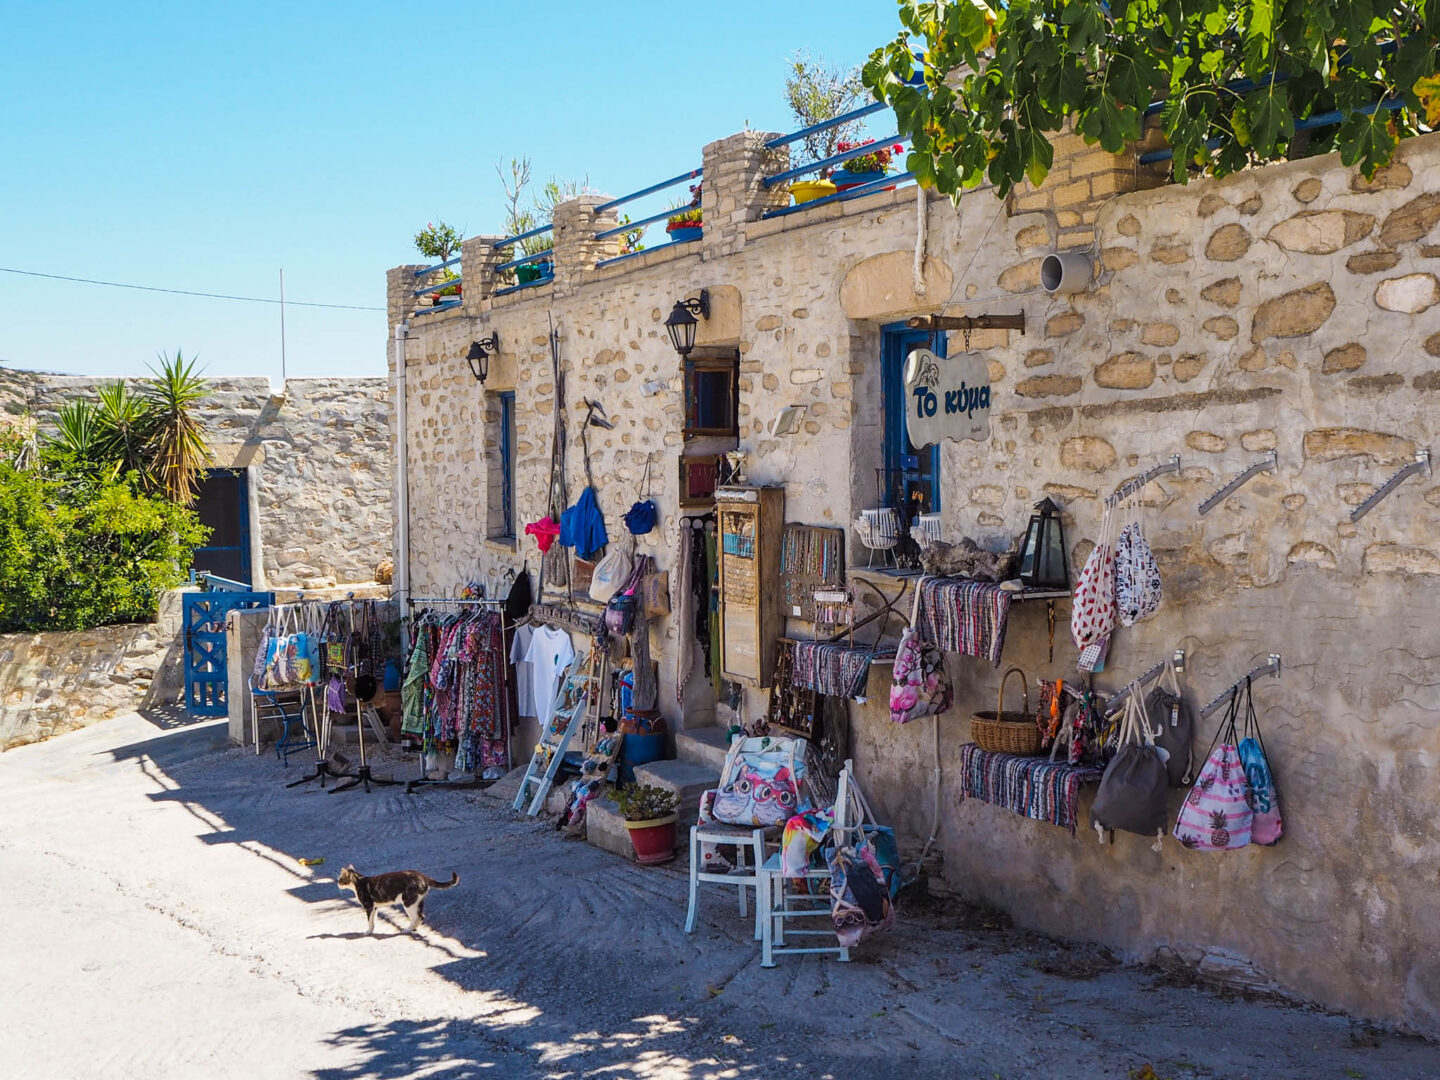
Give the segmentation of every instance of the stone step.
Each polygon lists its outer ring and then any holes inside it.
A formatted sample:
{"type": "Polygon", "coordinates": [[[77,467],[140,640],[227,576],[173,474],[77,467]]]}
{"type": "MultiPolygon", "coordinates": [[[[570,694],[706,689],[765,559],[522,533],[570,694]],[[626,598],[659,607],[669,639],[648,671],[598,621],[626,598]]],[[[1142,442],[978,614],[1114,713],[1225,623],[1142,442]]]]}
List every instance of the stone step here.
{"type": "Polygon", "coordinates": [[[694,762],[676,759],[649,763],[635,767],[636,782],[643,785],[648,784],[675,792],[679,801],[677,810],[682,824],[692,823],[696,818],[701,794],[716,787],[719,780],[718,771],[694,762]]]}
{"type": "Polygon", "coordinates": [[[675,734],[675,747],[677,759],[707,766],[718,776],[722,771],[729,744],[727,727],[710,726],[680,731],[675,734]]]}
{"type": "Polygon", "coordinates": [[[586,808],[585,825],[587,842],[602,849],[629,859],[634,859],[634,849],[629,837],[629,832],[614,800],[607,797],[592,799],[586,808]]]}

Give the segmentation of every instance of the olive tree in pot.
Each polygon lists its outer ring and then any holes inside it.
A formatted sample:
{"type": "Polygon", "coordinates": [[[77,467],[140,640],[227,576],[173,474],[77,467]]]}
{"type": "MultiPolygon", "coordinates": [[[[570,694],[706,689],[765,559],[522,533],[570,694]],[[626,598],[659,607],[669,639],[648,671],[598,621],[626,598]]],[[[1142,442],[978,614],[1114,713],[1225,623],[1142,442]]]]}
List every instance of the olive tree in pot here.
{"type": "Polygon", "coordinates": [[[667,862],[673,858],[676,840],[676,817],[677,797],[673,791],[649,785],[631,784],[617,789],[614,796],[631,837],[638,863],[647,864],[667,862]]]}

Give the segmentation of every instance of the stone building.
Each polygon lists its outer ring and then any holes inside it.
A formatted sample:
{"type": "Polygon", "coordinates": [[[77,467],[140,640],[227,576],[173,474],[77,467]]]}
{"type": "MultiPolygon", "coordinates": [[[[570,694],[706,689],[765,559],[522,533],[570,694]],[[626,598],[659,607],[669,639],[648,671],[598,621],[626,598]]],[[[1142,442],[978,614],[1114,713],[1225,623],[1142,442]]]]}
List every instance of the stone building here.
{"type": "MultiPolygon", "coordinates": [[[[1422,473],[1353,525],[1350,511],[1440,436],[1440,261],[1440,134],[1406,141],[1393,164],[1369,181],[1328,156],[1166,187],[1128,155],[1114,158],[1063,136],[1048,183],[1002,201],[982,188],[952,204],[905,189],[767,218],[777,196],[758,182],[788,163],[748,132],[705,147],[704,237],[596,267],[618,253],[601,197],[580,197],[556,209],[554,283],[496,296],[497,253],[485,237],[465,242],[461,307],[413,312],[414,266],[389,272],[392,387],[405,375],[405,551],[411,592],[432,594],[495,568],[538,564],[532,541],[514,535],[546,512],[555,388],[547,335],[556,326],[566,395],[569,499],[583,487],[582,397],[602,403],[615,428],[590,430],[591,469],[613,539],[648,470],[662,525],[638,545],[673,572],[687,378],[661,324],[677,300],[708,291],[695,354],[738,358],[738,445],[748,451],[751,482],[784,485],[786,521],[843,526],[880,500],[900,386],[897,360],[917,341],[898,325],[910,315],[1025,314],[1025,328],[949,335],[948,352],[980,351],[988,366],[993,405],[988,442],[943,442],[934,461],[914,465],[939,501],[943,535],[1008,548],[1043,495],[1062,504],[1074,573],[1099,531],[1103,498],[1130,477],[1179,454],[1181,468],[1145,488],[1145,517],[1165,588],[1157,616],[1117,634],[1100,685],[1113,687],[1183,647],[1187,694],[1202,703],[1271,653],[1283,654],[1283,678],[1256,688],[1288,830],[1280,846],[1215,855],[1119,833],[1111,846],[959,796],[959,757],[973,710],[994,706],[1000,672],[982,661],[948,657],[957,703],[939,719],[944,874],[959,891],[1004,906],[1020,923],[1064,937],[1096,939],[1138,958],[1164,948],[1209,966],[1242,966],[1307,998],[1373,1018],[1440,1033],[1440,839],[1434,805],[1440,754],[1440,658],[1430,642],[1440,590],[1440,486],[1422,473]],[[1090,256],[1094,280],[1075,294],[1049,294],[1040,283],[1042,258],[1060,249],[1090,256]],[[1197,504],[1271,449],[1278,463],[1203,517],[1197,504]],[[498,332],[501,347],[482,386],[466,366],[469,343],[498,332]],[[512,414],[513,520],[505,520],[499,453],[512,414]],[[806,407],[796,434],[770,434],[786,406],[806,407]]],[[[894,726],[885,707],[888,670],[872,667],[866,703],[849,706],[857,775],[881,816],[920,838],[931,829],[932,721],[894,726]]],[[[1051,656],[1045,604],[1014,605],[1004,658],[1031,676],[1075,677],[1064,602],[1051,656]]],[[[666,715],[681,730],[714,722],[714,698],[675,695],[676,654],[694,644],[672,618],[651,626],[666,715]]],[[[746,690],[746,716],[764,712],[766,691],[746,690]]],[[[866,559],[850,534],[851,568],[866,559]]],[[[1200,754],[1216,728],[1201,724],[1200,754]]]]}
{"type": "MultiPolygon", "coordinates": [[[[312,589],[373,581],[376,566],[390,555],[392,531],[389,390],[383,378],[289,379],[277,393],[266,378],[210,379],[209,394],[197,410],[214,455],[197,504],[202,520],[214,530],[206,548],[196,553],[196,567],[266,588],[312,589]]],[[[0,372],[0,406],[8,417],[30,411],[42,425],[68,400],[92,394],[107,379],[10,371],[0,372]]]]}

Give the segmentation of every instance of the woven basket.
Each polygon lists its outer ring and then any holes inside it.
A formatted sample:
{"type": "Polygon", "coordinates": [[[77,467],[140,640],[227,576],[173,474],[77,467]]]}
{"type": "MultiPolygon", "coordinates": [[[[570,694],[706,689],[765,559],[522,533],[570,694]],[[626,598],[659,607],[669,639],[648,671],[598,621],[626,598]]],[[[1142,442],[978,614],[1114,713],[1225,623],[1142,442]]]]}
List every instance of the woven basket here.
{"type": "Polygon", "coordinates": [[[985,751],[1027,756],[1039,754],[1042,750],[1043,736],[1029,710],[1028,699],[1028,680],[1019,668],[1011,668],[1004,673],[1000,684],[996,712],[984,711],[971,714],[971,740],[985,751]],[[1004,688],[1012,674],[1020,675],[1022,682],[1023,704],[1020,713],[1003,711],[1004,688]]]}

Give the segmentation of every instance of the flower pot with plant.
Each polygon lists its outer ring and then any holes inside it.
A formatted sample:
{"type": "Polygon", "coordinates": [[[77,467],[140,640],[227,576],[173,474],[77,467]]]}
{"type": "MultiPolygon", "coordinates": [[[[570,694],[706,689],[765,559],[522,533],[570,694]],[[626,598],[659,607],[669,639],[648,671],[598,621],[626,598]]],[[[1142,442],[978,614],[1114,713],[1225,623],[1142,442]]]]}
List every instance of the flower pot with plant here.
{"type": "MultiPolygon", "coordinates": [[[[842,191],[881,180],[888,174],[894,155],[902,152],[903,147],[898,144],[888,147],[879,146],[868,152],[848,159],[831,175],[838,191],[842,191]]],[[[874,144],[873,138],[859,142],[840,140],[837,144],[837,152],[843,152],[874,144]]],[[[874,190],[894,190],[894,184],[874,190]]]]}
{"type": "Polygon", "coordinates": [[[814,180],[802,180],[792,181],[789,189],[796,205],[813,201],[836,194],[837,190],[835,183],[828,179],[821,178],[814,180]]]}
{"type": "MultiPolygon", "coordinates": [[[[442,221],[438,224],[429,222],[414,238],[416,248],[423,255],[442,263],[449,261],[460,249],[463,233],[442,221]]],[[[460,275],[446,268],[439,272],[439,277],[431,283],[442,286],[428,296],[433,306],[461,297],[462,286],[459,281],[460,275]],[[444,285],[448,282],[456,282],[452,285],[444,285]]]]}
{"type": "Polygon", "coordinates": [[[703,183],[689,186],[691,201],[684,208],[676,207],[678,211],[667,219],[666,230],[671,242],[683,242],[701,240],[703,233],[701,202],[703,183]]]}
{"type": "Polygon", "coordinates": [[[649,865],[673,860],[676,840],[676,818],[677,796],[673,791],[649,785],[630,784],[617,789],[614,796],[631,837],[638,862],[649,865]]]}

